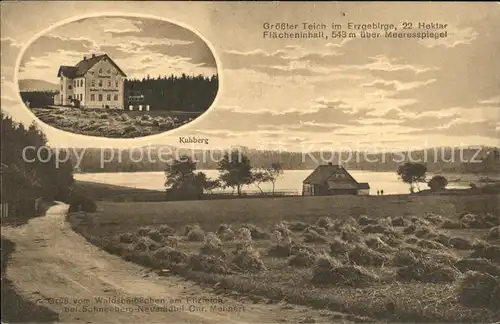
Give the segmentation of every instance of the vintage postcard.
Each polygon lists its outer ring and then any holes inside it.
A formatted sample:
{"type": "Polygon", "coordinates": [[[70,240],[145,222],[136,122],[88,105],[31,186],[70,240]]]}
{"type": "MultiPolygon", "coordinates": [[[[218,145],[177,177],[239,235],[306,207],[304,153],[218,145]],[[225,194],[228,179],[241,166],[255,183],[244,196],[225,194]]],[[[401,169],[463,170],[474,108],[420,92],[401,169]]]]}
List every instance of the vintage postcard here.
{"type": "Polygon", "coordinates": [[[1,2],[1,161],[2,323],[369,323],[500,323],[500,4],[496,2],[281,2],[43,1],[5,1],[1,2]]]}

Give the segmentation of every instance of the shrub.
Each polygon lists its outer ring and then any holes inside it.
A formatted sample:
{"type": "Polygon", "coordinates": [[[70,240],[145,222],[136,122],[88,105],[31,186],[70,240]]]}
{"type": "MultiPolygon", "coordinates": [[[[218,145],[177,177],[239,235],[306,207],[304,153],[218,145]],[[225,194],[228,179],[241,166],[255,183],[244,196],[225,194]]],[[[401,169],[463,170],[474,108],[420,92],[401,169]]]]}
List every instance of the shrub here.
{"type": "Polygon", "coordinates": [[[498,300],[496,295],[498,294],[499,280],[490,274],[472,271],[468,271],[459,284],[458,288],[459,290],[458,295],[458,299],[460,303],[467,306],[478,307],[492,306],[495,303],[498,308],[498,300]]]}
{"type": "Polygon", "coordinates": [[[487,240],[496,240],[500,239],[500,226],[494,226],[496,227],[492,227],[487,234],[486,237],[487,240]]]}
{"type": "Polygon", "coordinates": [[[366,246],[360,244],[356,244],[353,250],[349,251],[347,255],[349,260],[354,263],[358,265],[369,266],[379,266],[390,263],[390,259],[385,255],[371,249],[366,246]]]}
{"type": "Polygon", "coordinates": [[[328,230],[329,229],[334,226],[334,223],[329,217],[325,216],[321,216],[316,223],[316,225],[323,228],[328,230]]]}
{"type": "Polygon", "coordinates": [[[219,229],[218,234],[222,241],[230,241],[235,239],[236,237],[236,236],[233,230],[229,227],[228,227],[221,231],[219,227],[219,229]]]}
{"type": "Polygon", "coordinates": [[[289,264],[290,266],[301,267],[307,267],[311,266],[315,263],[316,259],[316,255],[307,250],[299,250],[296,254],[292,255],[289,260],[289,264]]]}
{"type": "Polygon", "coordinates": [[[187,236],[187,240],[191,241],[200,242],[205,240],[205,235],[203,230],[199,225],[195,225],[186,229],[187,233],[186,238],[187,236]]]}
{"type": "Polygon", "coordinates": [[[431,283],[449,283],[453,282],[458,278],[459,274],[456,270],[448,266],[438,264],[427,261],[420,260],[415,263],[398,269],[396,273],[399,280],[406,281],[406,282],[413,281],[417,281],[431,283]]]}
{"type": "Polygon", "coordinates": [[[233,258],[232,263],[237,266],[241,270],[248,272],[258,272],[267,270],[267,269],[258,252],[254,250],[250,247],[240,250],[233,258]]]}
{"type": "Polygon", "coordinates": [[[402,227],[406,225],[406,222],[404,218],[402,217],[398,217],[391,220],[391,225],[397,227],[402,227]]]}
{"type": "Polygon", "coordinates": [[[204,245],[200,248],[200,253],[206,255],[210,255],[217,256],[223,258],[227,255],[226,254],[223,249],[223,244],[221,240],[213,233],[209,232],[205,237],[204,245]]]}
{"type": "Polygon", "coordinates": [[[450,247],[460,250],[469,250],[472,248],[472,244],[469,240],[459,237],[451,237],[450,239],[449,237],[448,243],[450,247]]]}
{"type": "Polygon", "coordinates": [[[500,278],[500,267],[494,264],[487,259],[481,258],[466,258],[460,260],[456,262],[454,266],[459,270],[464,273],[468,271],[478,271],[492,275],[500,278]]]}
{"type": "Polygon", "coordinates": [[[136,238],[134,234],[133,233],[125,232],[127,233],[122,233],[119,237],[120,244],[121,243],[125,243],[127,244],[132,243],[134,242],[136,238]]]}
{"type": "Polygon", "coordinates": [[[377,225],[378,223],[379,222],[375,219],[373,219],[365,215],[363,215],[359,218],[358,223],[358,224],[362,226],[371,225],[377,225]]]}
{"type": "Polygon", "coordinates": [[[162,261],[164,261],[168,264],[170,264],[175,263],[173,264],[185,263],[188,259],[188,255],[185,253],[176,249],[171,247],[166,246],[158,249],[154,252],[154,257],[162,261]]]}
{"type": "Polygon", "coordinates": [[[69,197],[69,212],[77,212],[81,211],[91,213],[93,213],[97,211],[97,206],[95,202],[91,199],[80,194],[74,194],[69,197]]]}
{"type": "Polygon", "coordinates": [[[228,274],[232,272],[228,265],[225,261],[218,257],[199,254],[196,254],[189,256],[188,261],[186,267],[189,270],[201,272],[221,274],[228,274]]]}
{"type": "Polygon", "coordinates": [[[134,250],[139,251],[150,251],[158,249],[159,247],[158,243],[154,241],[150,238],[145,236],[140,236],[135,243],[134,248],[134,250]]]}

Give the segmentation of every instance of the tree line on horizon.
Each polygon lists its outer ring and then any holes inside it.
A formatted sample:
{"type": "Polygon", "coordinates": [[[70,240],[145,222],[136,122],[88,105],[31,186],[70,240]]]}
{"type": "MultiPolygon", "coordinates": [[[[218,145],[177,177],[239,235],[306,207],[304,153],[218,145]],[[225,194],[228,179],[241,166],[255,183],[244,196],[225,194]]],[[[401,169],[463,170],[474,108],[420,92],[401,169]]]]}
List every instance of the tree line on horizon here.
{"type": "MultiPolygon", "coordinates": [[[[108,149],[104,150],[97,148],[80,149],[76,148],[69,150],[73,165],[77,164],[77,156],[83,156],[80,162],[79,171],[91,173],[106,172],[146,172],[150,171],[163,172],[165,168],[165,162],[160,159],[160,149],[152,147],[151,152],[151,161],[147,159],[137,160],[138,153],[127,149],[108,149]],[[102,154],[108,162],[101,165],[102,154]]],[[[265,167],[271,162],[279,162],[285,170],[312,170],[319,164],[324,164],[328,161],[322,161],[320,152],[313,152],[306,154],[295,152],[282,152],[265,150],[241,149],[252,161],[253,165],[260,168],[265,167]]],[[[428,153],[428,160],[425,164],[429,172],[464,172],[464,167],[460,160],[460,153],[467,159],[471,159],[476,153],[476,149],[464,149],[462,153],[449,149],[444,152],[444,156],[434,156],[432,151],[428,153]]],[[[385,159],[383,154],[374,154],[366,159],[358,161],[349,161],[341,164],[348,170],[382,171],[391,172],[397,169],[404,161],[397,161],[398,156],[394,153],[385,153],[385,159]],[[375,163],[370,161],[377,158],[380,162],[375,163]]],[[[197,150],[193,151],[179,148],[178,156],[189,155],[193,160],[200,161],[196,164],[199,169],[214,170],[218,168],[218,162],[225,152],[220,151],[214,152],[197,150]],[[214,161],[207,158],[214,156],[214,161]],[[208,157],[203,160],[203,156],[208,157]]],[[[411,151],[412,157],[416,158],[424,156],[424,151],[411,151]]],[[[337,153],[332,157],[332,161],[335,165],[341,153],[337,153]]],[[[148,149],[143,147],[144,152],[148,149]]]]}
{"type": "Polygon", "coordinates": [[[159,76],[155,78],[147,77],[140,79],[126,79],[124,84],[125,94],[135,91],[140,92],[144,97],[144,103],[151,105],[151,110],[166,111],[178,110],[191,112],[204,111],[209,108],[217,95],[219,84],[217,75],[208,76],[200,75],[196,76],[183,74],[181,75],[159,76]]]}

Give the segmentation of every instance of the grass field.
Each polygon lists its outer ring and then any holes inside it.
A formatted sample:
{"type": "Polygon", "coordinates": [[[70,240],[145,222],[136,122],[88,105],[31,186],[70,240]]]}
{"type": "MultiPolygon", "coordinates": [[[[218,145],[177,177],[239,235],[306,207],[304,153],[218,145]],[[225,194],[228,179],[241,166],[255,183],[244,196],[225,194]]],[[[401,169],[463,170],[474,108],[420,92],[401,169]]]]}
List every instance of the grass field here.
{"type": "Polygon", "coordinates": [[[102,137],[121,138],[131,138],[151,135],[174,129],[193,120],[198,117],[202,113],[196,113],[162,112],[156,112],[116,110],[73,108],[34,108],[32,110],[37,117],[44,122],[54,127],[67,131],[79,134],[102,137]]]}
{"type": "Polygon", "coordinates": [[[488,322],[500,320],[500,309],[496,303],[500,294],[499,195],[430,196],[402,196],[377,197],[349,196],[323,197],[301,197],[270,199],[241,199],[214,201],[165,202],[99,202],[97,214],[73,213],[68,218],[74,229],[93,243],[125,258],[159,270],[165,269],[214,288],[221,293],[268,302],[286,301],[293,304],[303,304],[319,308],[388,321],[453,322],[488,322]]]}

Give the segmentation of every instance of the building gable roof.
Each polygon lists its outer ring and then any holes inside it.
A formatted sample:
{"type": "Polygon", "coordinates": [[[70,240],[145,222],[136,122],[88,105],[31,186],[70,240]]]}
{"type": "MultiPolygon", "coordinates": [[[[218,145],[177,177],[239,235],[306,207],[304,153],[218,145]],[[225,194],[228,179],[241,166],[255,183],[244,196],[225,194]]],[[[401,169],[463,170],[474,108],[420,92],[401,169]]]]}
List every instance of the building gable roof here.
{"type": "Polygon", "coordinates": [[[329,180],[336,182],[336,180],[332,180],[332,175],[340,171],[346,175],[347,179],[340,181],[333,186],[335,187],[339,187],[363,189],[370,189],[369,184],[367,183],[358,183],[346,169],[339,165],[327,164],[329,165],[320,165],[302,182],[305,184],[319,185],[323,185],[328,184],[329,180]]]}
{"type": "Polygon", "coordinates": [[[329,164],[327,165],[319,165],[303,182],[303,183],[308,184],[324,184],[330,176],[338,170],[338,169],[342,167],[338,165],[329,164]]]}
{"type": "Polygon", "coordinates": [[[62,74],[65,76],[72,78],[82,76],[86,74],[93,66],[105,58],[116,68],[123,77],[126,77],[126,75],[110,57],[106,53],[101,55],[94,55],[79,62],[74,67],[68,66],[61,66],[58,73],[58,77],[62,74]]]}

